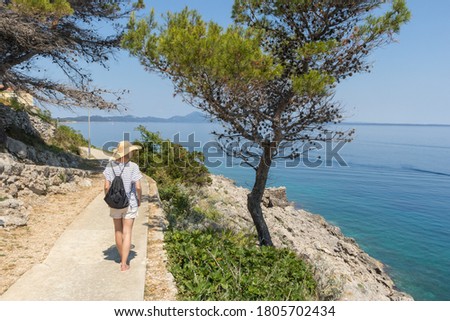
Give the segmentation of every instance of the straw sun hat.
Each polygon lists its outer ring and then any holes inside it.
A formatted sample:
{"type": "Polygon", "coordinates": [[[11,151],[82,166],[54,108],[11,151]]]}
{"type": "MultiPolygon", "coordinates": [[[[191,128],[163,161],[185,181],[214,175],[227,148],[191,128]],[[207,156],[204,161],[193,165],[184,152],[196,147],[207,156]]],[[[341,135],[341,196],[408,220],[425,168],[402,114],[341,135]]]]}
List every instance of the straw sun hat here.
{"type": "Polygon", "coordinates": [[[119,159],[123,157],[133,151],[142,149],[142,147],[137,145],[133,145],[128,141],[121,141],[113,151],[113,156],[111,156],[115,159],[119,159]]]}

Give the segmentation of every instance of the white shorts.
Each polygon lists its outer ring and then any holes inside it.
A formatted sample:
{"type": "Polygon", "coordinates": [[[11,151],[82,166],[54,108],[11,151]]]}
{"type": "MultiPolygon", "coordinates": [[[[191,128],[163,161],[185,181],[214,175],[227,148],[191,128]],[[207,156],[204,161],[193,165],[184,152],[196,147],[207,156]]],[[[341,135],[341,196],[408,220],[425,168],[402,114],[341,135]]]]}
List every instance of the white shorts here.
{"type": "Polygon", "coordinates": [[[138,207],[132,208],[133,207],[129,207],[121,209],[110,208],[110,216],[115,219],[135,219],[138,215],[138,207]]]}

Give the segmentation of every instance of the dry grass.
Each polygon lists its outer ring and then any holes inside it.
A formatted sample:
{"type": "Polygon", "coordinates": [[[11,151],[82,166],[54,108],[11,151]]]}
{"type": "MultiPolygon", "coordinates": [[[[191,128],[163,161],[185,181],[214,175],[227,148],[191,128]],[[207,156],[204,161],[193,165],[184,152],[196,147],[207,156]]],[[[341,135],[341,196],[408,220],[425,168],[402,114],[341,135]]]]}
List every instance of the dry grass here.
{"type": "Polygon", "coordinates": [[[93,186],[89,187],[80,188],[75,192],[70,194],[70,197],[60,194],[41,197],[33,196],[22,199],[25,203],[32,206],[27,226],[9,230],[6,229],[0,230],[0,295],[4,293],[16,280],[34,265],[43,262],[56,241],[64,231],[82,211],[102,190],[102,185],[103,179],[99,176],[91,177],[93,186]]]}

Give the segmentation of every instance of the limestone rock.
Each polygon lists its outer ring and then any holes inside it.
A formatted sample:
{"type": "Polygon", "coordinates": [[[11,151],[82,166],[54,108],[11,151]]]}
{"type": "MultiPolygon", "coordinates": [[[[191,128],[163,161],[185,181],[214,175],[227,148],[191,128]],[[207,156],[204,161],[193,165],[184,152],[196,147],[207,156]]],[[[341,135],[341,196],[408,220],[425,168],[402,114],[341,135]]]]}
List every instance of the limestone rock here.
{"type": "Polygon", "coordinates": [[[56,128],[51,124],[46,122],[38,116],[37,117],[36,110],[32,110],[30,114],[25,111],[17,111],[7,106],[0,104],[0,128],[6,129],[12,127],[20,129],[28,135],[37,137],[48,143],[54,135],[56,128]]]}
{"type": "Polygon", "coordinates": [[[284,208],[292,205],[292,203],[288,201],[286,193],[286,187],[279,187],[275,188],[267,188],[264,193],[262,201],[264,206],[268,208],[275,207],[280,207],[284,208]]]}
{"type": "Polygon", "coordinates": [[[29,214],[22,201],[15,199],[7,199],[0,202],[0,228],[22,226],[27,224],[29,214]]]}

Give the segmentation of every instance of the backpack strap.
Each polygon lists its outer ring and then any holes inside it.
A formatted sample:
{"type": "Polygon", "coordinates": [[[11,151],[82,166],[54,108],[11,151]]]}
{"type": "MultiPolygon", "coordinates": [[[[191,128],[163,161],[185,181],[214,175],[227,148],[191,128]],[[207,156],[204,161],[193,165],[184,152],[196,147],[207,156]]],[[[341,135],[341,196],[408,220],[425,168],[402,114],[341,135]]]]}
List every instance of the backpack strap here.
{"type": "Polygon", "coordinates": [[[114,170],[114,168],[112,164],[114,162],[111,161],[110,163],[112,171],[113,171],[115,177],[116,176],[117,176],[114,170]]]}
{"type": "Polygon", "coordinates": [[[116,175],[116,173],[112,164],[112,162],[110,162],[111,167],[113,172],[116,177],[121,176],[125,168],[125,167],[128,163],[128,162],[124,164],[123,168],[122,169],[120,174],[118,175],[116,175]]]}
{"type": "Polygon", "coordinates": [[[120,176],[121,176],[125,168],[128,163],[129,162],[125,163],[120,174],[120,176]]]}

